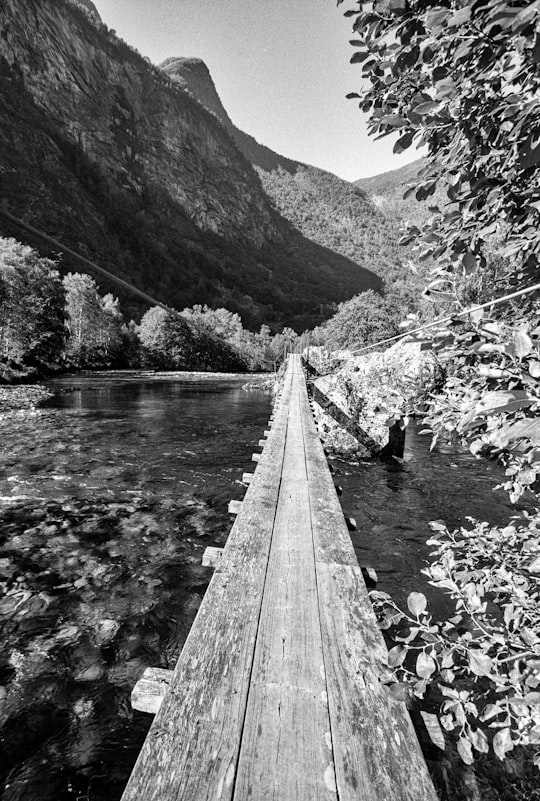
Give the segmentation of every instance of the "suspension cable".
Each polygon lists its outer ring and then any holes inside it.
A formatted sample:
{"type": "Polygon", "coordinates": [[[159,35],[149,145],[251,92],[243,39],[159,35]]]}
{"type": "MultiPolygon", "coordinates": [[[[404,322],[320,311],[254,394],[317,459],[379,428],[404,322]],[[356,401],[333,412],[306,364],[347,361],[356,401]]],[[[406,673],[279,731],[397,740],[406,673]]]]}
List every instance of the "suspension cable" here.
{"type": "Polygon", "coordinates": [[[354,354],[361,353],[388,343],[399,340],[451,321],[458,317],[466,316],[489,307],[495,306],[524,295],[540,290],[540,283],[532,286],[484,303],[439,319],[409,331],[388,338],[367,346],[349,351],[354,354]]]}
{"type": "Polygon", "coordinates": [[[66,254],[77,263],[85,268],[96,272],[104,276],[111,281],[132,293],[140,297],[152,305],[158,306],[179,319],[186,321],[184,316],[178,311],[170,307],[143,291],[137,288],[127,281],[77,253],[57,240],[32,226],[20,220],[0,207],[0,215],[23,230],[51,245],[61,253],[66,254]]]}

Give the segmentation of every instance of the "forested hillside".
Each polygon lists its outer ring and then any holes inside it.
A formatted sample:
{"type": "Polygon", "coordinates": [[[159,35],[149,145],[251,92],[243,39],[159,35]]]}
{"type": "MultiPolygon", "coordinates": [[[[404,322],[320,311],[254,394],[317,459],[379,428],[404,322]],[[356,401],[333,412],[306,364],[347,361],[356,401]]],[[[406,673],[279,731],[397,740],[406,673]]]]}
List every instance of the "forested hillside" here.
{"type": "Polygon", "coordinates": [[[381,212],[367,196],[364,191],[329,173],[313,167],[299,166],[294,175],[282,169],[269,172],[258,170],[264,188],[282,214],[308,238],[343,255],[380,276],[384,280],[385,292],[401,298],[403,314],[417,303],[422,280],[409,266],[410,250],[399,245],[399,225],[394,217],[381,212]]]}
{"type": "Polygon", "coordinates": [[[417,225],[421,225],[431,214],[430,207],[448,202],[448,199],[442,189],[436,190],[432,196],[423,200],[418,200],[413,192],[404,197],[409,187],[418,184],[419,174],[425,165],[425,161],[420,158],[402,167],[374,176],[357,180],[353,183],[365,193],[380,210],[386,215],[395,218],[401,222],[407,220],[417,225]]]}

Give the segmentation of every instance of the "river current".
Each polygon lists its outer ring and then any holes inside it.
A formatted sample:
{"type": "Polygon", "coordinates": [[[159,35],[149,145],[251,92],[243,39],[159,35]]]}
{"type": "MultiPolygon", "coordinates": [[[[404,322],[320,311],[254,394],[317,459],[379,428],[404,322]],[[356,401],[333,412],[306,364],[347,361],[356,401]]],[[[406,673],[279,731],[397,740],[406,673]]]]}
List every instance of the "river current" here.
{"type": "MultiPolygon", "coordinates": [[[[49,384],[58,394],[34,413],[0,420],[0,627],[0,798],[9,801],[118,801],[150,724],[150,716],[130,710],[130,691],[146,666],[173,668],[212,572],[200,564],[207,545],[223,545],[232,522],[226,510],[230,498],[243,498],[242,472],[254,469],[250,457],[267,423],[271,402],[269,392],[242,390],[246,378],[172,374],[104,373],[58,379],[49,384]]],[[[451,446],[429,453],[429,440],[411,429],[403,468],[372,462],[355,465],[334,461],[336,480],[343,486],[343,510],[357,519],[357,530],[352,536],[360,563],[376,568],[380,587],[402,602],[410,590],[427,589],[420,574],[428,555],[428,520],[443,518],[452,526],[463,524],[467,515],[505,523],[514,511],[503,493],[492,493],[495,468],[451,446]]],[[[431,592],[436,610],[445,606],[439,593],[431,592]]]]}

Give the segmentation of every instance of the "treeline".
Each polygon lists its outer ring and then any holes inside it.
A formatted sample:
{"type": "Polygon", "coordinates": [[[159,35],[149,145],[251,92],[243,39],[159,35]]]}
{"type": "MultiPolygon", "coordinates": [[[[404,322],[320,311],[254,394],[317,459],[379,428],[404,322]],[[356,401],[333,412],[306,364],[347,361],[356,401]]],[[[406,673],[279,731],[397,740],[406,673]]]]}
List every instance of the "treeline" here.
{"type": "Polygon", "coordinates": [[[215,310],[200,305],[184,309],[180,317],[160,307],[149,309],[138,323],[124,319],[118,300],[110,294],[101,295],[94,280],[86,274],[70,273],[61,278],[56,261],[40,257],[36,251],[12,239],[0,239],[0,373],[6,375],[16,370],[46,372],[56,369],[152,368],[181,370],[186,369],[228,371],[271,370],[285,351],[293,346],[299,336],[291,329],[272,335],[269,326],[262,326],[258,333],[244,330],[240,316],[223,308],[215,310]]]}

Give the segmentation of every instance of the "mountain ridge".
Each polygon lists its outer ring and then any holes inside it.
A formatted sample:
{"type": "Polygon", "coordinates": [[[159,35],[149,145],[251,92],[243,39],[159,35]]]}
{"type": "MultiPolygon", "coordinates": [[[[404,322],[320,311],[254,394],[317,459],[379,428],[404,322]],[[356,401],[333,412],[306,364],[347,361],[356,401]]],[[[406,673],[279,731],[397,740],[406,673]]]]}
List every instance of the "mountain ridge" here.
{"type": "MultiPolygon", "coordinates": [[[[147,291],[180,308],[199,302],[225,306],[241,313],[249,326],[292,318],[299,329],[310,322],[308,310],[318,304],[337,302],[367,288],[380,289],[380,280],[345,257],[308,240],[278,213],[263,190],[258,176],[220,120],[161,71],[110,32],[102,23],[92,25],[85,10],[65,0],[5,0],[0,10],[0,172],[2,176],[2,201],[6,209],[147,291]]],[[[17,235],[3,226],[2,233],[17,235]]]]}

